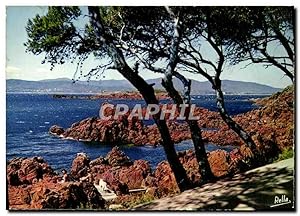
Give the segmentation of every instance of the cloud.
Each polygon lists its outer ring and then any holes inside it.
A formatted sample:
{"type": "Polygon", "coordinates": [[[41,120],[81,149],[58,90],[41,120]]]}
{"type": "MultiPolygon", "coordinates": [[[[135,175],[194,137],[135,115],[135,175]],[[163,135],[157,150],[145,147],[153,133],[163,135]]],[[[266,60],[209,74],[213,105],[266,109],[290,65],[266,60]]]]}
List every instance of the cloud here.
{"type": "Polygon", "coordinates": [[[19,79],[23,78],[23,70],[21,68],[9,65],[8,67],[7,65],[5,69],[6,73],[6,79],[19,79]]]}
{"type": "Polygon", "coordinates": [[[13,66],[7,66],[6,69],[6,73],[19,73],[21,70],[21,68],[13,66]]]}
{"type": "Polygon", "coordinates": [[[12,66],[6,66],[6,79],[17,79],[21,77],[22,77],[22,69],[18,67],[12,66]]]}

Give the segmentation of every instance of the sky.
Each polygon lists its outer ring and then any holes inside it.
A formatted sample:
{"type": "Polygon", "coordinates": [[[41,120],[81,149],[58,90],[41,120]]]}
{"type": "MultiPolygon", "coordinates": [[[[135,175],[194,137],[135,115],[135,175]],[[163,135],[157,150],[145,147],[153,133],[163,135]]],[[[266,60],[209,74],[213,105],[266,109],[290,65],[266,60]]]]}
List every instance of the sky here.
{"type": "MultiPolygon", "coordinates": [[[[45,14],[47,10],[47,7],[17,6],[8,6],[6,9],[6,79],[40,80],[44,79],[67,78],[72,79],[76,68],[76,64],[68,63],[64,65],[58,65],[50,72],[50,64],[40,64],[44,56],[36,56],[29,53],[25,53],[25,46],[23,45],[27,39],[27,34],[25,29],[28,19],[32,18],[37,14],[45,14]]],[[[225,67],[221,77],[222,79],[243,81],[260,83],[275,87],[283,88],[291,84],[291,80],[282,74],[284,73],[275,67],[270,67],[266,69],[262,64],[253,64],[245,68],[245,63],[230,67],[225,67]]],[[[102,79],[125,79],[116,71],[110,70],[105,72],[102,79]]],[[[160,75],[153,73],[145,72],[140,73],[145,79],[158,78],[160,75]]],[[[188,78],[200,81],[206,81],[201,75],[191,74],[185,74],[188,78]]],[[[85,63],[85,69],[91,68],[100,61],[91,59],[85,63]]]]}

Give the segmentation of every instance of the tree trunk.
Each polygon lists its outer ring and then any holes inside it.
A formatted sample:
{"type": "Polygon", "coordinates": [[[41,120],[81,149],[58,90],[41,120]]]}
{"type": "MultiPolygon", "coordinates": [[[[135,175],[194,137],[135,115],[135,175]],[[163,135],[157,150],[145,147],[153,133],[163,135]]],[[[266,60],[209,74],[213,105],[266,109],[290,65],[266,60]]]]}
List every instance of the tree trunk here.
{"type": "MultiPolygon", "coordinates": [[[[166,68],[162,82],[162,84],[167,91],[168,91],[169,95],[178,106],[182,104],[186,104],[190,105],[190,94],[191,82],[189,81],[183,76],[175,71],[176,66],[178,62],[179,46],[182,34],[181,27],[182,29],[182,24],[180,20],[180,15],[175,16],[174,12],[167,6],[166,9],[170,16],[173,20],[173,26],[174,30],[173,34],[172,41],[170,48],[169,61],[166,68]],[[178,92],[174,87],[172,79],[173,75],[178,77],[184,85],[184,101],[178,92]]],[[[206,182],[213,177],[208,161],[204,143],[201,134],[201,130],[198,125],[197,121],[188,120],[190,108],[188,106],[188,110],[185,114],[185,119],[189,126],[190,131],[194,146],[196,158],[198,163],[198,167],[202,182],[206,182]]]]}
{"type": "MultiPolygon", "coordinates": [[[[155,96],[153,87],[147,84],[147,82],[129,67],[125,60],[124,56],[121,50],[117,48],[111,38],[106,36],[104,28],[102,24],[100,16],[98,7],[89,7],[88,8],[90,16],[90,20],[95,32],[97,39],[104,44],[108,54],[111,58],[114,64],[114,67],[141,93],[147,104],[159,104],[157,99],[155,96]]],[[[162,143],[167,159],[174,174],[180,191],[183,191],[190,188],[190,183],[187,177],[185,170],[179,160],[172,140],[165,120],[160,120],[160,112],[153,116],[154,119],[162,138],[162,143]]]]}
{"type": "MultiPolygon", "coordinates": [[[[153,117],[155,122],[159,130],[163,142],[162,144],[169,163],[175,176],[178,185],[181,191],[183,191],[190,188],[191,186],[187,176],[185,170],[179,160],[172,140],[165,120],[160,118],[161,110],[155,115],[153,117]]],[[[153,87],[147,84],[147,82],[134,72],[130,67],[126,66],[122,70],[118,71],[131,83],[135,86],[142,95],[145,100],[147,104],[159,104],[159,103],[155,95],[153,87]],[[135,76],[130,76],[133,74],[135,76]]]]}
{"type": "MultiPolygon", "coordinates": [[[[207,154],[205,149],[205,145],[202,138],[201,134],[201,130],[196,120],[190,120],[188,119],[189,113],[189,107],[185,113],[185,118],[190,130],[193,143],[195,151],[196,159],[197,159],[199,172],[201,175],[201,179],[203,183],[208,181],[212,179],[214,177],[211,171],[211,169],[208,161],[207,154]]],[[[176,89],[174,87],[172,81],[170,82],[166,80],[163,80],[162,84],[167,91],[168,91],[169,95],[177,105],[184,104],[183,100],[176,89]]]]}
{"type": "Polygon", "coordinates": [[[251,150],[254,153],[256,150],[256,146],[250,135],[245,131],[244,131],[242,127],[233,120],[227,112],[225,107],[224,100],[224,96],[220,86],[222,85],[217,85],[216,87],[215,85],[216,97],[217,107],[220,114],[222,118],[228,126],[231,129],[240,137],[251,150]]]}
{"type": "Polygon", "coordinates": [[[193,142],[195,150],[196,157],[199,167],[199,169],[203,183],[208,181],[214,178],[214,176],[211,170],[211,168],[208,161],[207,154],[205,149],[205,145],[203,141],[200,128],[197,121],[195,120],[188,120],[187,122],[189,126],[193,142]]]}

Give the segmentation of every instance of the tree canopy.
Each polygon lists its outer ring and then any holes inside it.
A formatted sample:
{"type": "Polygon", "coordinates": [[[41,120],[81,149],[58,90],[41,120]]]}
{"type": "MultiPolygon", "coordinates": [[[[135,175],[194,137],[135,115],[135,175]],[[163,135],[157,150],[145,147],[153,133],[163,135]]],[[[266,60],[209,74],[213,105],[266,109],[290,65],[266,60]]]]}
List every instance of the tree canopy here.
{"type": "MultiPolygon", "coordinates": [[[[181,31],[183,36],[180,42],[179,58],[178,67],[192,72],[189,62],[193,62],[194,58],[202,59],[200,67],[204,66],[204,71],[211,71],[205,67],[213,65],[197,52],[201,47],[202,42],[211,36],[216,46],[223,46],[226,60],[232,64],[236,64],[242,61],[251,61],[255,63],[263,63],[269,66],[273,65],[279,68],[292,79],[294,71],[294,12],[292,7],[171,7],[175,15],[180,14],[182,24],[181,31]],[[285,52],[274,53],[272,49],[275,45],[283,48],[285,52]]],[[[171,44],[173,27],[172,19],[163,7],[98,7],[106,30],[105,33],[123,50],[127,58],[133,58],[147,68],[159,73],[159,68],[153,67],[164,62],[169,55],[168,51],[171,44]]],[[[99,58],[107,58],[102,42],[96,42],[93,30],[88,22],[82,30],[76,26],[76,20],[84,16],[79,7],[49,7],[48,15],[42,17],[38,15],[33,19],[29,21],[26,29],[29,37],[28,41],[25,45],[28,51],[37,54],[45,53],[45,62],[49,62],[52,66],[63,63],[69,60],[84,59],[91,54],[99,58]]]]}

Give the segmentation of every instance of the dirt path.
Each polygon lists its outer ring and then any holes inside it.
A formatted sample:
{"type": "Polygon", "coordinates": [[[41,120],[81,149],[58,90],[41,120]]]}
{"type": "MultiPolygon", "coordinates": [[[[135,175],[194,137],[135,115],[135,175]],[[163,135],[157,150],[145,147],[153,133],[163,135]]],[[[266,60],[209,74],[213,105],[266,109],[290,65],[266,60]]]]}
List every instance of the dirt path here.
{"type": "Polygon", "coordinates": [[[289,159],[264,166],[247,172],[242,174],[238,174],[231,178],[224,179],[214,183],[210,183],[203,186],[186,191],[176,196],[159,199],[147,204],[136,206],[134,210],[160,210],[164,211],[175,210],[214,210],[221,210],[223,211],[228,210],[241,211],[262,210],[267,209],[271,210],[275,208],[286,208],[290,209],[294,208],[294,159],[289,159]]]}

